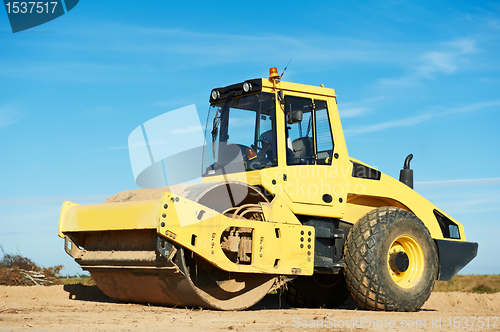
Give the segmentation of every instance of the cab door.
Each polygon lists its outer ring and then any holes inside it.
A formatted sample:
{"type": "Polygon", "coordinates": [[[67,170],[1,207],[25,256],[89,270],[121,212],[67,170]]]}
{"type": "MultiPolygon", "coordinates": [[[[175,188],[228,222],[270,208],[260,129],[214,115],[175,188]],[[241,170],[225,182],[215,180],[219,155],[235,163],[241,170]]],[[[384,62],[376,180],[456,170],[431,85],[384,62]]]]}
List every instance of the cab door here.
{"type": "Polygon", "coordinates": [[[284,100],[286,151],[286,165],[283,185],[285,191],[293,203],[298,203],[333,206],[335,202],[335,191],[338,179],[339,161],[336,157],[328,104],[328,98],[285,95],[284,100]]]}

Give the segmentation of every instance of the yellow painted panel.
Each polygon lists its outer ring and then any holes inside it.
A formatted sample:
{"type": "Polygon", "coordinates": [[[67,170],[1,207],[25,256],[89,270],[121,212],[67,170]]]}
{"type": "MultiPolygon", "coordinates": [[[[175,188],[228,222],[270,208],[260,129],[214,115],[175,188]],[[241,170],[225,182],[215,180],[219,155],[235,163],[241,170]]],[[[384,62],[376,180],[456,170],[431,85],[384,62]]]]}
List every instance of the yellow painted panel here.
{"type": "Polygon", "coordinates": [[[296,216],[289,208],[286,202],[282,199],[280,195],[277,195],[271,203],[260,203],[264,215],[264,219],[269,222],[274,222],[301,225],[300,221],[298,220],[296,216]]]}
{"type": "Polygon", "coordinates": [[[167,204],[167,208],[163,209],[159,231],[161,235],[189,249],[223,270],[234,272],[285,274],[290,275],[312,275],[314,266],[314,227],[308,226],[257,221],[242,219],[232,219],[222,215],[202,205],[166,192],[162,198],[163,204],[167,204]],[[220,245],[222,233],[229,227],[241,227],[252,228],[252,261],[249,265],[233,263],[224,253],[220,245]]]}
{"type": "Polygon", "coordinates": [[[272,92],[277,89],[282,89],[288,91],[300,93],[312,94],[329,97],[335,97],[335,90],[331,88],[328,88],[317,86],[306,85],[302,84],[283,81],[278,81],[273,87],[273,83],[267,79],[262,79],[263,91],[268,92],[272,92]]]}
{"type": "Polygon", "coordinates": [[[330,194],[333,198],[335,195],[335,190],[338,178],[337,168],[336,165],[296,165],[287,167],[287,180],[282,183],[287,194],[294,203],[301,203],[323,205],[334,205],[336,202],[325,203],[321,197],[325,194],[330,194]]]}
{"type": "Polygon", "coordinates": [[[67,201],[63,203],[63,207],[61,211],[59,225],[59,236],[63,237],[65,232],[88,231],[123,230],[130,229],[156,229],[158,224],[158,213],[161,201],[159,200],[153,200],[151,201],[142,201],[100,204],[90,205],[79,205],[67,201]]]}

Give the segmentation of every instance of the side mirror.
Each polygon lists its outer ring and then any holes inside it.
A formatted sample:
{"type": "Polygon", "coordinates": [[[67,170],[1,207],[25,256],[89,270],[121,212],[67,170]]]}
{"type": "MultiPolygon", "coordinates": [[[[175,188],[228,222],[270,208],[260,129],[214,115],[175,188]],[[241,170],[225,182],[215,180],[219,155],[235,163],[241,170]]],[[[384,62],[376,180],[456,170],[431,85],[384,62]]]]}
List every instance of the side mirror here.
{"type": "Polygon", "coordinates": [[[293,124],[301,122],[303,117],[303,113],[302,110],[296,110],[294,111],[289,111],[287,114],[287,124],[293,124]]]}
{"type": "Polygon", "coordinates": [[[279,90],[278,93],[278,98],[280,102],[280,104],[284,105],[285,103],[283,95],[283,91],[281,90],[279,90]]]}

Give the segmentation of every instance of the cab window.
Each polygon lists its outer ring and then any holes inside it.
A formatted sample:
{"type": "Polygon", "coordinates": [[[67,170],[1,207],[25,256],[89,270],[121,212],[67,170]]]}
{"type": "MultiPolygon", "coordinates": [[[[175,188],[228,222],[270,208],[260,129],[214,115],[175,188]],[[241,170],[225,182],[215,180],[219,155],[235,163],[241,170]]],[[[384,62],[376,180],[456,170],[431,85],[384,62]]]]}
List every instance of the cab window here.
{"type": "Polygon", "coordinates": [[[331,159],[333,148],[332,132],[328,114],[327,104],[326,101],[320,100],[314,100],[315,117],[316,139],[316,146],[317,164],[331,164],[331,159]]]}
{"type": "Polygon", "coordinates": [[[285,96],[284,101],[286,128],[287,165],[299,165],[320,164],[324,165],[331,164],[331,157],[333,149],[333,143],[326,101],[293,96],[285,96]]]}

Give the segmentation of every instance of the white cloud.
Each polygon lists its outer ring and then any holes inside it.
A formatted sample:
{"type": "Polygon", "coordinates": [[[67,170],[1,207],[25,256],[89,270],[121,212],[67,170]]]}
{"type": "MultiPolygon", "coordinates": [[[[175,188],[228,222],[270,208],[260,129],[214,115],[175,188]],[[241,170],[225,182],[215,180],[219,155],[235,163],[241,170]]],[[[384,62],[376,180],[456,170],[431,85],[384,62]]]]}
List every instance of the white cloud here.
{"type": "Polygon", "coordinates": [[[465,39],[460,39],[454,40],[445,44],[445,45],[449,46],[453,48],[460,54],[467,54],[472,53],[476,51],[476,45],[475,47],[476,42],[475,40],[468,38],[463,38],[465,39]]]}
{"type": "Polygon", "coordinates": [[[13,124],[18,121],[23,117],[21,115],[14,107],[5,105],[0,107],[0,128],[13,124]]]}
{"type": "Polygon", "coordinates": [[[425,181],[415,182],[415,188],[419,189],[424,188],[435,188],[456,187],[460,187],[483,186],[496,186],[500,185],[500,178],[481,178],[477,179],[462,179],[456,180],[434,181],[425,181]]]}
{"type": "Polygon", "coordinates": [[[490,101],[474,103],[467,105],[446,110],[439,114],[437,115],[449,115],[457,113],[462,113],[474,111],[490,107],[496,106],[500,106],[500,100],[493,100],[491,101],[490,101]]]}
{"type": "Polygon", "coordinates": [[[466,55],[476,52],[475,41],[469,38],[450,41],[442,45],[441,50],[435,51],[428,51],[420,55],[414,61],[418,64],[410,69],[408,75],[398,78],[384,78],[379,81],[380,85],[403,86],[414,86],[419,84],[423,80],[428,79],[432,80],[439,74],[452,74],[459,70],[461,64],[467,61],[466,55]]]}
{"type": "Polygon", "coordinates": [[[396,128],[413,126],[430,120],[437,117],[448,116],[459,113],[463,113],[475,111],[495,106],[500,106],[500,100],[489,101],[476,103],[455,107],[446,108],[446,109],[429,110],[421,114],[407,118],[363,126],[358,126],[344,129],[345,135],[354,136],[368,133],[377,132],[392,128],[396,128]]]}
{"type": "Polygon", "coordinates": [[[365,99],[353,102],[343,102],[340,104],[338,106],[340,116],[342,119],[355,117],[359,117],[365,115],[371,111],[375,104],[379,102],[384,100],[386,98],[383,96],[379,96],[373,98],[365,99]]]}
{"type": "Polygon", "coordinates": [[[483,214],[487,212],[493,212],[500,211],[500,206],[498,203],[500,200],[500,196],[498,193],[494,193],[487,196],[475,197],[468,197],[461,199],[450,200],[439,204],[439,207],[446,211],[450,211],[452,214],[465,213],[478,213],[483,214]]]}
{"type": "Polygon", "coordinates": [[[356,108],[339,109],[339,113],[341,118],[348,118],[361,116],[365,114],[369,111],[368,108],[358,107],[354,107],[356,108]]]}
{"type": "Polygon", "coordinates": [[[392,128],[407,127],[416,125],[429,120],[434,116],[430,114],[422,114],[410,118],[402,119],[364,126],[359,126],[345,129],[344,132],[347,135],[354,136],[369,133],[381,131],[392,128]]]}
{"type": "Polygon", "coordinates": [[[441,52],[428,52],[422,56],[424,64],[417,68],[417,75],[429,78],[436,73],[450,73],[455,72],[457,68],[452,54],[441,52]]]}

